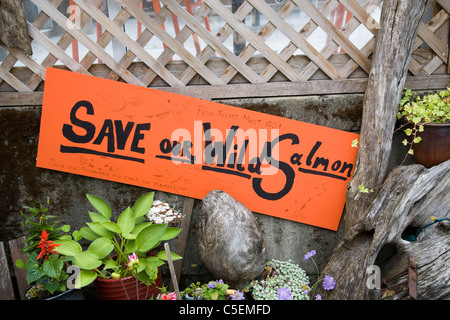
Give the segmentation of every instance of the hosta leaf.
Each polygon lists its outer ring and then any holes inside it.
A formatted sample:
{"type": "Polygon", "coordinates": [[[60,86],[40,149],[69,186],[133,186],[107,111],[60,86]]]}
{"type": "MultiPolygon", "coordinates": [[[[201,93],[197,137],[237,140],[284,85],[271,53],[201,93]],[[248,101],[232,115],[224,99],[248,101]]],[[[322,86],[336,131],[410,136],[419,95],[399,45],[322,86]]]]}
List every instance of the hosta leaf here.
{"type": "Polygon", "coordinates": [[[98,257],[97,255],[93,253],[88,251],[84,251],[75,255],[75,259],[73,263],[75,265],[81,268],[82,269],[88,270],[92,270],[99,267],[102,263],[102,262],[98,257]]]}
{"type": "Polygon", "coordinates": [[[151,257],[146,258],[147,264],[150,264],[156,267],[157,267],[161,266],[165,264],[164,261],[159,258],[155,256],[151,256],[151,257]]]}
{"type": "Polygon", "coordinates": [[[123,212],[122,212],[118,218],[117,223],[120,227],[123,233],[130,233],[134,227],[135,225],[135,218],[133,214],[133,212],[129,207],[123,212]]]}
{"type": "Polygon", "coordinates": [[[110,221],[109,218],[105,217],[104,215],[92,212],[89,212],[89,215],[93,223],[94,222],[106,222],[110,221]]]}
{"type": "Polygon", "coordinates": [[[82,237],[86,239],[86,240],[93,241],[99,237],[101,237],[91,229],[87,227],[82,227],[81,229],[80,227],[79,233],[82,237]]]}
{"type": "Polygon", "coordinates": [[[128,240],[125,247],[124,252],[126,254],[130,254],[138,251],[138,246],[137,248],[136,241],[134,240],[128,240]]]}
{"type": "Polygon", "coordinates": [[[92,205],[98,212],[104,216],[109,219],[111,216],[111,209],[108,203],[102,199],[96,196],[92,195],[86,195],[89,201],[92,205]]]}
{"type": "Polygon", "coordinates": [[[97,277],[97,272],[93,270],[83,270],[82,268],[76,278],[75,283],[75,288],[78,289],[79,289],[88,285],[92,283],[97,277]]]}
{"type": "Polygon", "coordinates": [[[92,242],[88,248],[87,251],[91,252],[97,255],[98,259],[103,259],[113,251],[114,247],[110,238],[102,237],[100,237],[92,242]]]}
{"type": "Polygon", "coordinates": [[[93,222],[91,223],[87,223],[88,226],[94,233],[99,235],[100,236],[111,238],[114,234],[103,226],[103,224],[107,224],[106,222],[104,223],[97,222],[93,222]]]}
{"type": "Polygon", "coordinates": [[[110,231],[118,234],[122,233],[122,231],[121,227],[117,224],[113,222],[109,221],[108,222],[104,222],[100,223],[102,227],[103,227],[110,231]]]}
{"type": "Polygon", "coordinates": [[[135,203],[132,209],[135,217],[136,218],[140,217],[146,214],[150,209],[152,207],[153,201],[154,192],[150,192],[141,196],[135,203]]]}
{"type": "MultiPolygon", "coordinates": [[[[159,259],[167,261],[168,259],[167,255],[165,251],[160,251],[157,255],[157,256],[159,259]]],[[[170,252],[170,257],[171,255],[172,261],[178,260],[183,258],[177,254],[173,252],[170,252]]]]}
{"type": "Polygon", "coordinates": [[[165,232],[163,236],[162,236],[160,240],[164,241],[165,240],[169,240],[174,238],[180,233],[182,229],[178,228],[171,227],[167,227],[165,232]]]}
{"type": "Polygon", "coordinates": [[[152,249],[160,242],[161,238],[164,234],[168,224],[152,224],[141,231],[138,235],[136,239],[136,243],[140,252],[146,252],[152,249]]]}
{"type": "Polygon", "coordinates": [[[116,261],[112,259],[108,259],[105,263],[103,269],[116,269],[120,267],[120,265],[118,265],[116,261]]]}
{"type": "Polygon", "coordinates": [[[138,235],[140,231],[153,224],[151,223],[153,222],[144,222],[146,223],[141,223],[135,226],[132,231],[132,234],[138,235]]]}
{"type": "Polygon", "coordinates": [[[58,240],[53,243],[60,244],[60,246],[56,247],[54,250],[60,254],[73,257],[74,256],[78,253],[82,252],[82,248],[80,244],[77,242],[73,240],[58,240]]]}

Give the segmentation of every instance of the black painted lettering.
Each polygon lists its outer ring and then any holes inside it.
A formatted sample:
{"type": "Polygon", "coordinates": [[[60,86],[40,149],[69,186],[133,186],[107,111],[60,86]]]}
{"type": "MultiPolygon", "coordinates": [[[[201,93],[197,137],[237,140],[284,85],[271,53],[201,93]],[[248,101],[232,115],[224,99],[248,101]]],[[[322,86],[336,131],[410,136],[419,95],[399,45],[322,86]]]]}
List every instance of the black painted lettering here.
{"type": "Polygon", "coordinates": [[[338,160],[334,162],[331,167],[332,170],[335,171],[339,170],[339,168],[340,168],[342,164],[340,160],[338,160]]]}
{"type": "Polygon", "coordinates": [[[290,160],[291,164],[297,165],[300,166],[301,164],[301,159],[303,155],[303,154],[294,153],[291,157],[290,160]]]}
{"type": "Polygon", "coordinates": [[[107,138],[107,151],[109,152],[113,152],[115,151],[114,142],[115,144],[114,132],[113,123],[111,119],[106,119],[101,129],[99,134],[95,140],[94,139],[93,144],[100,145],[105,137],[107,138]]]}
{"type": "Polygon", "coordinates": [[[314,162],[313,168],[317,168],[320,165],[324,166],[323,167],[323,171],[327,171],[329,163],[329,159],[328,159],[321,157],[316,157],[315,161],[314,162]]]}
{"type": "MultiPolygon", "coordinates": [[[[166,138],[160,142],[160,150],[165,154],[171,153],[173,147],[170,140],[166,138]]],[[[177,143],[176,141],[175,143],[177,143]]]]}
{"type": "Polygon", "coordinates": [[[87,121],[80,120],[77,116],[77,111],[83,106],[86,110],[86,114],[90,115],[94,115],[94,109],[92,105],[89,101],[82,100],[78,102],[72,107],[70,115],[70,120],[73,125],[64,124],[62,130],[64,137],[70,141],[76,143],[87,143],[93,139],[96,130],[95,125],[87,121]],[[80,135],[74,132],[72,125],[82,128],[87,132],[84,135],[80,135]]]}
{"type": "MultiPolygon", "coordinates": [[[[271,158],[269,163],[283,172],[286,178],[285,186],[280,191],[276,192],[268,192],[264,190],[261,185],[262,183],[262,178],[253,178],[252,186],[257,195],[265,199],[270,200],[278,200],[285,196],[292,188],[294,182],[295,176],[295,172],[290,165],[284,162],[279,161],[276,159],[271,158]]],[[[294,134],[289,133],[280,136],[273,140],[271,144],[271,150],[278,143],[284,140],[289,139],[292,141],[291,144],[299,144],[299,140],[298,136],[294,134]]]]}
{"type": "Polygon", "coordinates": [[[140,141],[144,138],[144,134],[140,132],[143,131],[149,131],[151,126],[150,123],[144,123],[140,124],[137,124],[136,127],[131,147],[131,151],[132,151],[143,154],[145,153],[145,148],[141,147],[138,146],[140,141]]]}
{"type": "Polygon", "coordinates": [[[323,142],[317,141],[313,148],[311,150],[308,156],[306,161],[306,165],[311,166],[312,162],[312,158],[313,158],[316,152],[319,148],[323,142]]]}
{"type": "Polygon", "coordinates": [[[118,120],[115,120],[114,123],[116,133],[117,143],[117,149],[122,150],[124,150],[126,143],[135,123],[133,122],[128,122],[124,130],[123,126],[122,121],[118,120]]]}
{"type": "Polygon", "coordinates": [[[342,166],[341,170],[338,172],[343,173],[346,171],[344,170],[348,170],[347,173],[347,177],[350,177],[351,175],[351,173],[353,169],[353,164],[345,162],[344,163],[342,166]]]}

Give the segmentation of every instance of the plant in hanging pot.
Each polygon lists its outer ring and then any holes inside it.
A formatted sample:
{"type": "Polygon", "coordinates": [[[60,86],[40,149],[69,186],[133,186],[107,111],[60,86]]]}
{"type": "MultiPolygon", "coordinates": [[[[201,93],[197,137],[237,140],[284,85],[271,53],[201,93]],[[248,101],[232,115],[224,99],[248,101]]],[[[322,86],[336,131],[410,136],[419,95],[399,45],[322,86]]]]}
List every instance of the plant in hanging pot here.
{"type": "MultiPolygon", "coordinates": [[[[68,271],[70,258],[63,255],[59,255],[55,250],[59,245],[54,242],[64,239],[71,239],[70,235],[66,234],[70,229],[70,225],[64,225],[60,226],[58,221],[55,221],[56,216],[47,214],[48,209],[38,202],[31,206],[24,206],[28,213],[27,217],[22,210],[20,213],[24,220],[21,224],[25,231],[26,237],[25,242],[27,245],[22,249],[26,256],[26,261],[19,259],[15,261],[16,266],[27,270],[26,279],[30,287],[26,292],[24,298],[28,300],[75,299],[83,299],[82,293],[67,289],[66,281],[69,276],[66,271],[68,271]]],[[[47,200],[47,205],[49,204],[49,200],[47,200]]]]}
{"type": "Polygon", "coordinates": [[[406,122],[404,125],[408,127],[404,131],[409,138],[402,141],[404,145],[410,144],[409,153],[414,155],[417,162],[428,168],[450,159],[450,86],[446,89],[437,93],[425,95],[421,97],[411,92],[411,90],[406,90],[399,106],[398,118],[406,122]]]}
{"type": "MultiPolygon", "coordinates": [[[[152,206],[154,191],[140,197],[133,206],[126,209],[119,215],[116,222],[111,221],[112,212],[108,203],[101,198],[91,195],[87,195],[88,200],[99,213],[89,212],[91,222],[72,234],[75,240],[61,240],[56,251],[72,258],[72,264],[81,269],[75,280],[75,288],[85,287],[95,281],[95,283],[100,299],[115,300],[140,299],[147,299],[156,298],[162,285],[159,267],[167,261],[166,251],[154,252],[162,241],[166,241],[175,238],[182,229],[170,227],[165,224],[156,224],[146,221],[145,216],[152,206]],[[85,251],[79,241],[83,238],[91,242],[85,251]]],[[[171,253],[172,260],[182,259],[178,254],[171,253]]]]}

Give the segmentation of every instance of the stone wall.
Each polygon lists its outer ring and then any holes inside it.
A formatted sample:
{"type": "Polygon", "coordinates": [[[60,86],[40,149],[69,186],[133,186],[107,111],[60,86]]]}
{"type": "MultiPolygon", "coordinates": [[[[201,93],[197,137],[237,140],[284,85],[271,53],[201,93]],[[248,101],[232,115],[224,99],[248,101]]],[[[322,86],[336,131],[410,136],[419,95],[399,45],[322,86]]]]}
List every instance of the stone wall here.
{"type": "MultiPolygon", "coordinates": [[[[93,209],[85,196],[89,193],[101,197],[109,203],[117,217],[128,205],[132,205],[138,197],[149,190],[144,188],[49,170],[36,167],[36,160],[40,121],[41,106],[0,108],[0,153],[2,161],[0,175],[2,200],[0,204],[0,240],[5,242],[24,235],[20,225],[21,218],[19,212],[23,205],[30,205],[35,199],[44,203],[49,196],[51,212],[59,217],[62,222],[72,225],[74,230],[83,226],[88,217],[88,211],[93,209]]],[[[359,132],[363,94],[348,95],[272,98],[238,99],[217,101],[222,103],[347,131],[359,132]]],[[[313,249],[317,251],[316,261],[320,269],[324,267],[334,248],[342,235],[342,224],[336,232],[260,214],[255,214],[261,227],[267,248],[268,257],[284,260],[290,259],[298,264],[314,277],[316,273],[314,265],[303,260],[304,254],[313,249]]],[[[201,264],[197,246],[199,214],[201,207],[201,200],[196,200],[187,244],[187,252],[183,264],[181,287],[193,279],[198,269],[191,267],[192,264],[201,264]]],[[[391,166],[400,163],[407,152],[401,143],[402,136],[395,134],[391,166]]],[[[155,198],[169,203],[179,211],[183,208],[184,198],[180,196],[156,191],[155,198]]],[[[208,276],[203,267],[199,277],[207,278],[208,276]]],[[[410,158],[407,163],[414,161],[410,158]]]]}

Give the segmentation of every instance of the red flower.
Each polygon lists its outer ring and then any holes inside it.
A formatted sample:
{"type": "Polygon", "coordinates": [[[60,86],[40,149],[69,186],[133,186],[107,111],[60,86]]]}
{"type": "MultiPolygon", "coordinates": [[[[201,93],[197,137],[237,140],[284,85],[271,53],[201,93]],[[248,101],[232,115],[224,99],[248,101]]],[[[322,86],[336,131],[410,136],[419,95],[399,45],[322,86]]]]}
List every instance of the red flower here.
{"type": "Polygon", "coordinates": [[[37,259],[44,257],[44,261],[45,260],[47,259],[49,254],[58,254],[54,249],[59,246],[61,245],[59,244],[53,244],[53,241],[49,240],[48,239],[48,235],[49,236],[46,230],[43,230],[41,235],[39,236],[41,240],[37,246],[37,247],[41,249],[41,251],[38,256],[37,259]]]}

